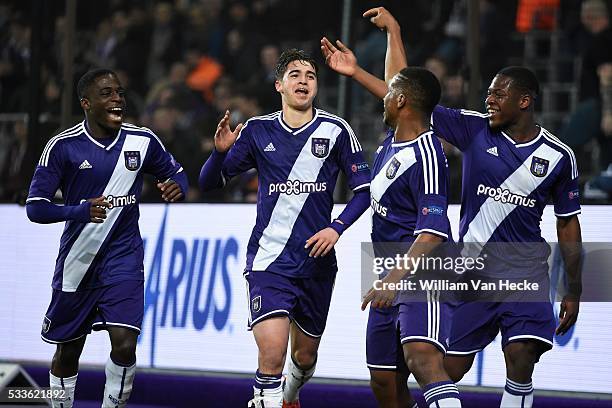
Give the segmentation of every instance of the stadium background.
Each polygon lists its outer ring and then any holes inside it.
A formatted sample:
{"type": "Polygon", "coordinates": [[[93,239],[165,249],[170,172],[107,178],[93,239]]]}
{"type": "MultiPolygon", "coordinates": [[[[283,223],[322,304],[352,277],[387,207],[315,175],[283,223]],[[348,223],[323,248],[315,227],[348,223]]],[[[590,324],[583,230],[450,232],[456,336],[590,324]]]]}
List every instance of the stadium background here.
{"type": "MultiPolygon", "coordinates": [[[[246,243],[255,212],[253,205],[208,203],[253,203],[257,187],[255,174],[246,174],[224,191],[204,197],[197,191],[197,175],[212,146],[212,136],[221,112],[230,107],[235,122],[280,108],[271,73],[280,50],[293,46],[308,50],[320,63],[318,107],[347,117],[369,155],[385,132],[381,122],[382,104],[366,92],[327,69],[318,50],[320,37],[341,38],[355,51],[363,67],[382,76],[386,36],[360,16],[368,7],[386,5],[400,21],[411,64],[427,66],[441,78],[444,105],[482,110],[482,95],[494,73],[507,64],[523,64],[535,70],[543,84],[537,108],[538,121],[576,150],[581,178],[581,193],[586,207],[581,219],[584,241],[610,242],[608,192],[612,187],[612,168],[608,171],[611,133],[606,121],[612,111],[604,96],[612,90],[604,67],[612,60],[612,36],[604,2],[576,0],[443,0],[385,1],[209,0],[80,2],[31,0],[0,3],[0,200],[8,204],[0,205],[0,304],[0,361],[21,362],[42,385],[53,349],[38,338],[41,317],[50,296],[49,283],[62,225],[41,226],[28,223],[22,204],[35,163],[46,141],[57,131],[82,119],[74,89],[75,82],[92,65],[117,69],[127,90],[129,122],[151,127],[186,168],[192,187],[187,203],[171,207],[155,204],[142,205],[141,229],[146,243],[147,303],[145,326],[138,350],[139,367],[132,402],[152,406],[243,406],[248,397],[250,377],[256,362],[255,344],[245,327],[247,309],[241,273],[246,243]]],[[[364,217],[345,235],[338,246],[341,271],[322,348],[318,377],[303,393],[304,406],[373,406],[364,361],[365,313],[359,312],[359,243],[368,233],[369,221],[364,217]]],[[[605,353],[612,345],[611,304],[586,303],[575,330],[557,340],[556,349],[544,357],[536,369],[536,404],[543,406],[612,406],[612,359],[605,353]]],[[[498,340],[481,354],[463,385],[471,406],[495,406],[505,376],[498,340]]],[[[108,345],[104,334],[95,334],[86,344],[77,399],[96,400],[101,392],[108,345]]],[[[461,156],[446,145],[451,170],[452,202],[459,203],[461,156]]],[[[546,212],[543,222],[546,239],[555,240],[554,216],[546,212]]],[[[144,202],[160,202],[149,180],[144,202]]],[[[336,194],[338,203],[346,202],[348,193],[341,182],[336,194]]],[[[454,206],[452,224],[457,226],[458,209],[454,206]]]]}

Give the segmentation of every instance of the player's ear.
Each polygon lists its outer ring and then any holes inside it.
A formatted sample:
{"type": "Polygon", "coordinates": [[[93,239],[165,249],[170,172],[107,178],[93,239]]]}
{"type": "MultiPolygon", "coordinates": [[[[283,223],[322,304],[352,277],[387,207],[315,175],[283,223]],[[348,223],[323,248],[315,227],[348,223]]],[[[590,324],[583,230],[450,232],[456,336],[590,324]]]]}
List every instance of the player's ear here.
{"type": "Polygon", "coordinates": [[[277,92],[281,93],[282,87],[281,81],[277,79],[276,81],[275,79],[275,88],[277,92]]]}
{"type": "Polygon", "coordinates": [[[85,97],[84,97],[82,98],[81,98],[79,102],[80,102],[80,107],[81,105],[82,109],[86,110],[86,111],[90,109],[90,104],[89,100],[85,97]]]}
{"type": "Polygon", "coordinates": [[[400,93],[397,98],[397,108],[400,109],[405,106],[407,101],[406,96],[402,93],[400,93]]]}
{"type": "Polygon", "coordinates": [[[534,104],[534,99],[531,95],[527,94],[525,94],[521,96],[519,103],[520,109],[526,109],[530,107],[533,102],[534,104]]]}

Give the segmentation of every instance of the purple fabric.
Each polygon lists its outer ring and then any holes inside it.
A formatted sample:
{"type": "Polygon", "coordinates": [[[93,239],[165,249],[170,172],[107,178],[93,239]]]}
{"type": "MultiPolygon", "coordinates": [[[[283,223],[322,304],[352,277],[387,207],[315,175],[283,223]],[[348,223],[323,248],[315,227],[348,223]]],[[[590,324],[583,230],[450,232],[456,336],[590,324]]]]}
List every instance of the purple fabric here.
{"type": "Polygon", "coordinates": [[[198,181],[200,189],[203,191],[208,191],[222,187],[223,183],[222,178],[222,168],[224,160],[228,153],[220,153],[215,150],[212,153],[201,169],[198,181]]]}
{"type": "Polygon", "coordinates": [[[72,206],[70,205],[62,206],[54,204],[45,200],[35,200],[27,203],[26,208],[26,212],[29,219],[33,222],[44,224],[72,220],[82,223],[86,223],[90,222],[90,202],[85,202],[79,205],[72,206]]]}
{"type": "MultiPolygon", "coordinates": [[[[200,375],[172,373],[162,371],[150,372],[137,371],[129,406],[136,408],[141,404],[142,408],[153,408],[150,404],[154,402],[156,407],[185,407],[204,406],[208,408],[221,408],[246,406],[246,402],[252,398],[252,375],[239,376],[231,375],[224,376],[200,375]]],[[[367,384],[322,383],[310,381],[299,396],[302,406],[313,408],[333,407],[338,408],[370,408],[376,406],[375,398],[367,384]]],[[[97,369],[80,368],[76,396],[79,407],[99,407],[104,385],[104,366],[97,369]]],[[[612,400],[604,400],[580,398],[539,396],[535,395],[535,404],[540,408],[612,408],[612,400]]],[[[464,406],[472,408],[488,408],[498,406],[503,392],[465,392],[459,386],[464,406]]],[[[26,366],[26,370],[41,387],[48,384],[48,366],[26,366]]],[[[411,393],[423,404],[421,393],[415,385],[411,384],[411,393]]]]}
{"type": "Polygon", "coordinates": [[[355,193],[342,212],[337,218],[338,219],[344,223],[342,224],[333,221],[330,226],[333,229],[340,235],[364,213],[369,206],[370,196],[369,188],[365,188],[355,193]]]}

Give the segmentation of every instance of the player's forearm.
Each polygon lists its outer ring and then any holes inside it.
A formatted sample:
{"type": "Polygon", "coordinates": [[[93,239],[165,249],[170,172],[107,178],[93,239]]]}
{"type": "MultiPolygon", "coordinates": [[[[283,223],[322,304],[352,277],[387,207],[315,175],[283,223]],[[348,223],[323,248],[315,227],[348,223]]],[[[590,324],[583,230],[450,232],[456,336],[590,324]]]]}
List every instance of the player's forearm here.
{"type": "Polygon", "coordinates": [[[183,201],[186,199],[187,193],[189,189],[189,185],[187,176],[183,170],[182,166],[181,169],[173,176],[170,178],[174,181],[180,186],[182,193],[183,193],[181,197],[178,201],[183,201]]]}
{"type": "Polygon", "coordinates": [[[200,173],[198,181],[200,189],[205,192],[219,188],[224,185],[222,175],[222,171],[223,163],[227,154],[228,153],[220,153],[215,150],[214,149],[211,155],[202,167],[200,173]]]}
{"type": "Polygon", "coordinates": [[[355,194],[349,201],[344,209],[336,219],[337,220],[341,221],[341,223],[335,221],[329,226],[332,228],[340,235],[362,215],[366,211],[369,206],[370,193],[368,188],[357,192],[355,194]]]}
{"type": "Polygon", "coordinates": [[[582,256],[582,244],[580,224],[576,215],[568,218],[559,218],[557,221],[557,234],[562,257],[564,262],[569,290],[569,294],[580,297],[582,290],[581,274],[582,256]]]}
{"type": "Polygon", "coordinates": [[[407,66],[407,59],[399,25],[394,25],[387,30],[387,47],[385,59],[385,82],[388,84],[391,80],[399,71],[407,66]]]}
{"type": "MultiPolygon", "coordinates": [[[[420,233],[410,247],[406,254],[407,257],[414,260],[425,257],[435,249],[439,244],[443,242],[443,238],[434,234],[428,233],[420,233]]],[[[400,269],[396,268],[390,272],[386,280],[390,282],[398,282],[408,274],[413,274],[417,271],[413,269],[400,269]]],[[[419,263],[415,261],[411,261],[406,263],[409,265],[416,265],[419,263]]]]}
{"type": "Polygon", "coordinates": [[[26,205],[26,212],[28,217],[32,222],[45,224],[68,221],[72,220],[77,222],[86,223],[90,222],[90,203],[86,202],[75,206],[60,206],[44,200],[36,200],[34,201],[29,201],[26,205]]]}
{"type": "Polygon", "coordinates": [[[365,88],[375,96],[381,99],[383,99],[387,93],[388,89],[387,84],[382,80],[373,75],[362,68],[358,66],[352,78],[365,88]]]}

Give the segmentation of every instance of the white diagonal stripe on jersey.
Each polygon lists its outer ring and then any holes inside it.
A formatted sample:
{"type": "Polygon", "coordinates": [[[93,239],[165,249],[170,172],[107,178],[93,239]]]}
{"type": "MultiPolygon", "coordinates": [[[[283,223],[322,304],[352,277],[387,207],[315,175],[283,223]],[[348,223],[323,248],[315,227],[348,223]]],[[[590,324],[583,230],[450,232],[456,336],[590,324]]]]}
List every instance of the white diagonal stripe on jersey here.
{"type": "Polygon", "coordinates": [[[389,159],[370,183],[370,191],[371,197],[380,202],[381,199],[391,184],[395,181],[417,161],[413,147],[406,147],[394,155],[389,159]],[[401,164],[393,179],[389,179],[386,175],[387,170],[392,161],[395,157],[401,164]]]}
{"type": "MultiPolygon", "coordinates": [[[[563,156],[560,152],[545,144],[542,144],[522,163],[520,167],[511,174],[499,187],[508,190],[513,193],[528,196],[550,175],[563,156]],[[530,168],[532,160],[534,156],[545,159],[549,161],[548,173],[543,177],[538,177],[532,174],[530,168]]],[[[494,232],[510,213],[516,208],[516,204],[498,202],[493,197],[488,197],[470,223],[467,231],[463,238],[463,242],[470,242],[487,243],[494,232]]]]}
{"type": "MultiPolygon", "coordinates": [[[[107,211],[107,217],[103,223],[87,223],[72,246],[64,262],[63,270],[62,291],[71,292],[75,291],[89,268],[94,258],[120,215],[122,208],[117,208],[107,211]]],[[[127,135],[113,172],[104,190],[103,195],[123,196],[127,195],[140,171],[130,171],[125,167],[124,151],[140,151],[141,167],[146,155],[149,144],[151,139],[143,136],[127,135]]]]}
{"type": "MultiPolygon", "coordinates": [[[[283,250],[293,230],[293,226],[310,194],[303,193],[295,195],[280,194],[271,214],[270,220],[259,241],[259,247],[254,259],[252,269],[256,271],[262,271],[267,269],[269,265],[273,263],[283,250]]],[[[335,124],[323,121],[309,137],[299,154],[288,176],[288,180],[299,180],[303,182],[315,182],[325,161],[314,156],[311,151],[312,138],[330,138],[328,151],[331,152],[342,129],[335,124]]]]}
{"type": "Polygon", "coordinates": [[[342,118],[338,116],[325,111],[318,110],[320,116],[338,120],[338,121],[344,125],[350,137],[351,145],[352,149],[352,153],[356,153],[358,151],[363,151],[359,141],[350,125],[342,118]]]}

